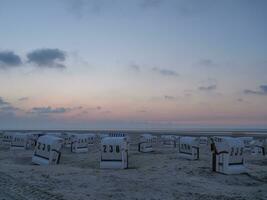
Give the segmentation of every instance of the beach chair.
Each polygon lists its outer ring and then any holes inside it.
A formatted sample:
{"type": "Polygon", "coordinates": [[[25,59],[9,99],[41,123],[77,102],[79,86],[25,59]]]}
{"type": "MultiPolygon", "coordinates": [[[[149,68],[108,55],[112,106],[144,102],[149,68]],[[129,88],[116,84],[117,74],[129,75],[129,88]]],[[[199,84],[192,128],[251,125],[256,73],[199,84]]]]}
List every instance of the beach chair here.
{"type": "Polygon", "coordinates": [[[88,136],[85,134],[74,134],[73,136],[72,134],[71,143],[71,152],[78,153],[83,153],[88,152],[88,136]]]}
{"type": "Polygon", "coordinates": [[[97,138],[96,134],[92,133],[86,133],[85,135],[87,136],[88,146],[93,146],[97,144],[97,138]]]}
{"type": "Polygon", "coordinates": [[[45,136],[40,136],[37,141],[37,145],[35,147],[34,153],[32,158],[32,162],[35,164],[42,165],[48,165],[59,164],[60,159],[61,155],[61,149],[64,143],[64,140],[61,138],[49,135],[43,135],[45,136]]]}
{"type": "Polygon", "coordinates": [[[130,142],[130,138],[128,134],[124,133],[109,133],[108,136],[111,137],[122,137],[126,138],[128,143],[130,142]]]}
{"type": "Polygon", "coordinates": [[[138,151],[141,152],[145,153],[150,152],[154,151],[153,150],[153,144],[156,144],[157,142],[157,136],[154,136],[150,134],[143,134],[140,136],[140,140],[138,144],[138,151]]]}
{"type": "Polygon", "coordinates": [[[203,136],[202,136],[200,137],[199,138],[199,144],[202,145],[208,145],[208,138],[203,136]]]}
{"type": "Polygon", "coordinates": [[[109,137],[127,137],[127,134],[125,133],[109,133],[109,135],[108,133],[109,137]]]}
{"type": "Polygon", "coordinates": [[[128,143],[126,138],[124,137],[106,137],[101,140],[101,151],[100,168],[115,169],[123,169],[128,168],[128,143]]]}
{"type": "Polygon", "coordinates": [[[106,137],[109,137],[109,134],[103,133],[98,133],[96,134],[95,143],[98,147],[99,146],[101,145],[101,140],[106,137]]]}
{"type": "Polygon", "coordinates": [[[63,138],[62,135],[62,133],[60,132],[44,132],[42,135],[54,136],[55,137],[63,138]]]}
{"type": "Polygon", "coordinates": [[[266,150],[267,146],[267,140],[265,139],[259,139],[255,140],[250,143],[251,145],[251,154],[255,156],[259,155],[262,156],[266,156],[267,152],[266,153],[267,148],[266,150]]]}
{"type": "Polygon", "coordinates": [[[15,134],[14,134],[11,142],[10,149],[11,150],[25,150],[29,149],[34,146],[34,136],[32,134],[26,133],[17,133],[15,134]]]}
{"type": "Polygon", "coordinates": [[[246,171],[245,163],[244,158],[244,145],[243,141],[238,138],[226,137],[215,137],[211,140],[213,140],[212,147],[212,167],[213,171],[225,174],[238,174],[245,173],[246,171]]]}
{"type": "Polygon", "coordinates": [[[191,160],[198,160],[199,158],[199,139],[195,137],[180,137],[179,148],[179,157],[185,158],[191,160]]]}
{"type": "Polygon", "coordinates": [[[244,144],[244,151],[248,152],[252,151],[251,150],[252,145],[251,145],[253,141],[253,137],[239,137],[239,138],[244,144]]]}
{"type": "Polygon", "coordinates": [[[98,134],[96,135],[101,139],[106,138],[104,137],[109,137],[109,134],[103,133],[98,134]]]}
{"type": "Polygon", "coordinates": [[[15,134],[17,133],[9,132],[4,132],[2,138],[2,144],[5,146],[10,146],[11,143],[14,135],[15,134]]]}
{"type": "Polygon", "coordinates": [[[68,133],[69,132],[65,132],[61,134],[61,138],[63,138],[64,142],[64,147],[69,148],[71,147],[71,144],[72,140],[71,142],[72,136],[75,134],[70,132],[68,133]]]}
{"type": "Polygon", "coordinates": [[[161,135],[161,143],[163,147],[174,148],[176,147],[176,137],[173,135],[161,135]]]}

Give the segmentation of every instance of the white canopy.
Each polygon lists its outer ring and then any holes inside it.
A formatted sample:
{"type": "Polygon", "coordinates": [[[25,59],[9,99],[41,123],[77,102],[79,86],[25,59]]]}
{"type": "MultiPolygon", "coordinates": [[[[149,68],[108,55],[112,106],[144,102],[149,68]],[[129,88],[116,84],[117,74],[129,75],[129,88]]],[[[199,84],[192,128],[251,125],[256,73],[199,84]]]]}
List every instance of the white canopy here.
{"type": "Polygon", "coordinates": [[[161,135],[161,137],[162,139],[171,140],[175,139],[175,136],[173,135],[161,135]]]}
{"type": "Polygon", "coordinates": [[[189,137],[185,136],[187,137],[180,137],[180,144],[188,144],[196,146],[198,146],[199,142],[198,138],[194,137],[189,137]]]}
{"type": "Polygon", "coordinates": [[[228,151],[233,147],[244,147],[244,145],[243,141],[238,138],[226,137],[215,137],[214,140],[214,142],[216,146],[216,150],[219,152],[224,151],[228,151]]]}
{"type": "Polygon", "coordinates": [[[145,139],[151,139],[156,137],[151,134],[141,134],[141,137],[145,139]]]}
{"type": "Polygon", "coordinates": [[[38,142],[46,144],[50,144],[51,145],[56,143],[60,143],[62,142],[63,144],[63,139],[61,138],[49,135],[46,135],[42,136],[38,138],[38,142]]]}
{"type": "Polygon", "coordinates": [[[127,142],[125,137],[106,137],[102,139],[101,143],[104,144],[110,144],[108,145],[113,144],[119,144],[127,142]]]}

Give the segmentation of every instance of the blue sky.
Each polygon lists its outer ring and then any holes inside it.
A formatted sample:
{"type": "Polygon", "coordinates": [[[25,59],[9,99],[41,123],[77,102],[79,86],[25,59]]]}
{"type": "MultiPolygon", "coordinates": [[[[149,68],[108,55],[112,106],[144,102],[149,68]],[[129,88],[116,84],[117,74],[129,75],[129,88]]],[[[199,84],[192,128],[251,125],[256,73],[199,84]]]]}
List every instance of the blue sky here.
{"type": "Polygon", "coordinates": [[[221,127],[238,126],[265,127],[267,120],[267,55],[267,37],[266,15],[267,2],[263,0],[223,0],[128,0],[42,0],[0,0],[0,128],[161,128],[178,128],[184,126],[217,126],[221,127]]]}

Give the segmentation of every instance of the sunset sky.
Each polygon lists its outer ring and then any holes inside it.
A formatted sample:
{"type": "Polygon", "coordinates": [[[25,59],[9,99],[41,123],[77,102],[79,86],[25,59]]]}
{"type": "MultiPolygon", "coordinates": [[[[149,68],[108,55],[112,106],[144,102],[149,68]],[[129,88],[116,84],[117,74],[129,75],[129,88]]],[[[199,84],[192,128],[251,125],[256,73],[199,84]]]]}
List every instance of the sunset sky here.
{"type": "Polygon", "coordinates": [[[161,129],[188,127],[267,127],[267,1],[262,0],[62,0],[0,0],[0,129],[125,129],[161,129]]]}

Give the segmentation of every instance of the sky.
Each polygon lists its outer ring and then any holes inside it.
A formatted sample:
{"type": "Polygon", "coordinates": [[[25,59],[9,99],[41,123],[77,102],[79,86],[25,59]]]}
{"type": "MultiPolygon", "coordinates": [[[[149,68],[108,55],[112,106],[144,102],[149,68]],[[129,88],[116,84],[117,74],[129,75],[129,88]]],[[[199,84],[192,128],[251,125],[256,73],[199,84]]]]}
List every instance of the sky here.
{"type": "Polygon", "coordinates": [[[114,0],[0,0],[0,129],[177,129],[183,127],[244,127],[267,128],[267,123],[267,11],[267,1],[261,0],[114,0]]]}

